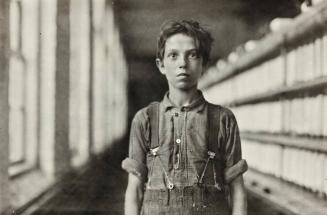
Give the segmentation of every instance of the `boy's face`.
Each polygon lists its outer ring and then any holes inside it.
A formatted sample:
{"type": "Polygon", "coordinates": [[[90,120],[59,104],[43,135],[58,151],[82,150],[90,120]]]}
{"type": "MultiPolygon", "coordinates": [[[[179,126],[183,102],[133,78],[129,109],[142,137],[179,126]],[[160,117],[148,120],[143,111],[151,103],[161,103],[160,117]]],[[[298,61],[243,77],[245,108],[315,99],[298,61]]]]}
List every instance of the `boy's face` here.
{"type": "Polygon", "coordinates": [[[203,59],[198,52],[198,48],[195,40],[191,37],[184,34],[179,33],[171,36],[166,40],[165,47],[164,57],[162,61],[159,59],[155,59],[160,72],[166,76],[170,89],[172,88],[183,90],[187,90],[192,89],[197,87],[198,81],[202,74],[204,68],[202,63],[203,59]]]}

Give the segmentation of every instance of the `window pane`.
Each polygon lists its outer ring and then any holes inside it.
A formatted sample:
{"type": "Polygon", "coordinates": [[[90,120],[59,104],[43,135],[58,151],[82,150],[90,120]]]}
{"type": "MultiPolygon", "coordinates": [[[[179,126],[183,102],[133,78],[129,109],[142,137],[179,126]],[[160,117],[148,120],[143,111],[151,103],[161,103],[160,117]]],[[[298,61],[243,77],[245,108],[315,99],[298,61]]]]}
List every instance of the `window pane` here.
{"type": "Polygon", "coordinates": [[[9,121],[10,119],[9,125],[10,149],[9,147],[10,154],[9,152],[10,162],[18,162],[24,158],[24,116],[24,77],[23,64],[21,60],[13,56],[10,61],[9,86],[9,104],[10,108],[9,121]]]}

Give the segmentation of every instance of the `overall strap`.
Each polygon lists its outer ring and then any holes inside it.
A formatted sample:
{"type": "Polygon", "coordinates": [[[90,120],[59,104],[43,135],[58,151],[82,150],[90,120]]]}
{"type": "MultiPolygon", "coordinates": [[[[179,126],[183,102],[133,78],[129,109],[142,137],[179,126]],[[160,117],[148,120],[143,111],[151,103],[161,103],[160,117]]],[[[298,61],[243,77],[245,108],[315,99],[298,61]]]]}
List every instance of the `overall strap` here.
{"type": "Polygon", "coordinates": [[[211,161],[212,165],[212,170],[214,182],[215,183],[214,185],[217,189],[221,191],[223,189],[219,182],[218,183],[217,174],[216,163],[214,160],[216,156],[220,156],[220,149],[218,141],[219,123],[219,116],[220,118],[219,110],[219,106],[218,106],[208,103],[207,119],[208,139],[208,145],[207,143],[208,151],[208,157],[205,165],[200,178],[198,182],[202,184],[204,176],[208,167],[209,162],[211,161]]]}
{"type": "Polygon", "coordinates": [[[158,102],[154,102],[150,104],[148,108],[148,114],[150,122],[150,149],[152,149],[158,147],[159,147],[159,107],[160,103],[158,102]]]}
{"type": "Polygon", "coordinates": [[[221,153],[221,152],[218,141],[219,125],[220,119],[220,115],[219,106],[209,103],[208,106],[208,113],[207,111],[208,119],[208,130],[209,134],[208,139],[209,144],[208,145],[208,150],[213,152],[216,153],[221,153]]]}
{"type": "Polygon", "coordinates": [[[167,188],[171,190],[172,189],[174,188],[173,180],[170,177],[164,166],[164,165],[160,157],[157,153],[158,147],[160,146],[159,141],[159,123],[160,115],[159,117],[160,107],[160,103],[158,102],[154,102],[149,105],[148,110],[148,114],[150,122],[150,152],[153,156],[158,158],[159,159],[159,163],[161,166],[162,170],[165,175],[167,182],[167,188]]]}
{"type": "Polygon", "coordinates": [[[208,113],[207,111],[208,117],[208,127],[209,135],[208,154],[210,159],[211,157],[212,164],[214,181],[214,185],[217,189],[221,191],[224,190],[224,186],[222,186],[224,179],[220,180],[218,179],[221,179],[221,172],[218,172],[217,171],[216,166],[216,162],[212,159],[216,156],[222,156],[223,154],[222,155],[223,150],[222,150],[219,142],[218,141],[218,135],[220,127],[219,128],[220,122],[220,106],[211,104],[209,102],[208,107],[208,113]],[[217,177],[217,173],[220,175],[218,176],[217,177]]]}

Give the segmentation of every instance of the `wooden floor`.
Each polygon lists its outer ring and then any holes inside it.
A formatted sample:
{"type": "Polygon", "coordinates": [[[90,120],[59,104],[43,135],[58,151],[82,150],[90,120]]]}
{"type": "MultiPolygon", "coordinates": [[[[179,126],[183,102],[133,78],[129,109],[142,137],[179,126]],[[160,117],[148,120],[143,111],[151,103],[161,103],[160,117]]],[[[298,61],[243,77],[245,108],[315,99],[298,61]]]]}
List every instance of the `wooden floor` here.
{"type": "MultiPolygon", "coordinates": [[[[90,168],[81,175],[70,180],[64,185],[62,190],[45,204],[44,204],[42,208],[32,214],[48,215],[89,214],[96,215],[100,215],[104,214],[109,215],[116,215],[123,214],[123,207],[124,193],[127,182],[127,175],[120,167],[120,162],[123,156],[117,152],[106,155],[104,159],[94,161],[90,168]]],[[[248,194],[248,215],[283,215],[284,213],[273,208],[264,201],[252,195],[248,194]]]]}

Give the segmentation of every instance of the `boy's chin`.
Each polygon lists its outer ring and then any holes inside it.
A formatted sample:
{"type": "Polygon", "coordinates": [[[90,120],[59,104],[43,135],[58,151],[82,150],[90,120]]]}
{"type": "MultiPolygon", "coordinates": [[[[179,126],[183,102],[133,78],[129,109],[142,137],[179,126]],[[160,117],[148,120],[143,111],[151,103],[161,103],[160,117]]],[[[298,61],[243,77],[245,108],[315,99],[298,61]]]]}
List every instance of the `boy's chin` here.
{"type": "Polygon", "coordinates": [[[197,85],[183,84],[179,84],[174,87],[177,89],[183,91],[190,91],[195,90],[197,89],[197,85]]]}

